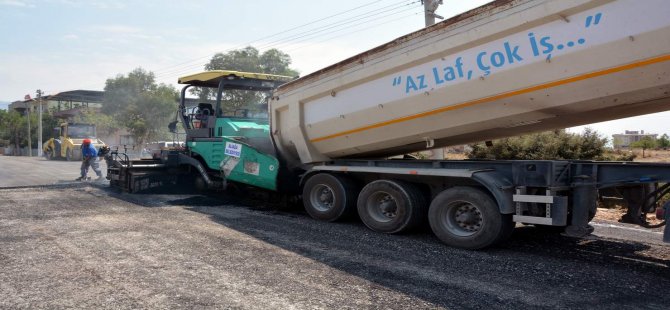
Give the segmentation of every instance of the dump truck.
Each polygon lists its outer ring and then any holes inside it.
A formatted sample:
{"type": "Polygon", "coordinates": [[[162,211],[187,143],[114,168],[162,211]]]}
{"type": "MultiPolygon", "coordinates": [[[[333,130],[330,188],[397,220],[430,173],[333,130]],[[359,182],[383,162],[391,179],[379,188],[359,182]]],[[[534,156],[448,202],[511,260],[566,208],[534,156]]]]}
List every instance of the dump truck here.
{"type": "MultiPolygon", "coordinates": [[[[517,223],[556,227],[569,237],[584,237],[591,233],[599,192],[613,189],[622,194],[633,222],[649,228],[646,215],[655,212],[662,218],[670,216],[660,204],[661,198],[670,192],[670,164],[557,160],[436,160],[392,159],[396,155],[439,147],[584,124],[668,110],[670,104],[670,7],[662,0],[635,1],[581,0],[517,0],[497,1],[397,39],[298,79],[274,75],[231,71],[209,71],[179,78],[182,88],[178,117],[187,135],[184,149],[165,151],[152,160],[134,161],[115,151],[108,156],[110,185],[132,192],[177,184],[196,184],[199,188],[225,189],[234,184],[301,198],[308,215],[321,221],[335,221],[357,214],[365,225],[376,232],[395,234],[426,224],[446,245],[478,250],[507,240],[517,223]],[[210,88],[211,99],[190,110],[184,102],[191,88],[210,88]],[[267,98],[267,103],[240,108],[239,98],[267,98]]],[[[177,120],[169,125],[174,132],[177,120]]]]}
{"type": "Polygon", "coordinates": [[[99,147],[106,146],[104,142],[96,137],[96,124],[81,123],[63,122],[60,126],[53,129],[53,134],[54,138],[52,138],[43,143],[43,153],[46,158],[52,160],[62,159],[67,160],[82,160],[81,146],[84,139],[91,139],[91,143],[97,150],[99,147]]]}

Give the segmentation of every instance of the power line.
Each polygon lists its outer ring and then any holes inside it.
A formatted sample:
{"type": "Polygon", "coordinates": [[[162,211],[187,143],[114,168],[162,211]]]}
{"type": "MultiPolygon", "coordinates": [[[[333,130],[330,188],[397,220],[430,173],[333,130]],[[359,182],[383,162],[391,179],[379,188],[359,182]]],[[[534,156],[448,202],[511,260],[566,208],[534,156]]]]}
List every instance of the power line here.
{"type": "MultiPolygon", "coordinates": [[[[346,28],[342,28],[333,30],[328,32],[322,33],[319,36],[325,35],[338,32],[345,30],[349,30],[350,28],[370,23],[379,20],[372,20],[374,21],[367,20],[369,21],[364,21],[356,24],[350,25],[346,28]]],[[[409,11],[414,9],[416,8],[412,7],[407,9],[392,13],[385,16],[385,18],[391,16],[409,11]]],[[[290,42],[283,42],[275,46],[272,48],[276,48],[276,46],[284,46],[288,44],[290,42]]],[[[304,39],[293,43],[297,43],[306,41],[307,40],[314,38],[312,37],[308,37],[304,39]]],[[[411,16],[415,14],[413,13],[409,15],[407,16],[411,16]]],[[[372,27],[376,27],[378,25],[376,25],[372,27]]],[[[333,37],[325,39],[333,39],[331,38],[333,37]]],[[[385,23],[387,22],[383,23],[381,24],[387,24],[385,23]]],[[[324,41],[326,40],[321,40],[324,41]]]]}
{"type": "Polygon", "coordinates": [[[291,40],[295,38],[300,38],[306,35],[311,35],[329,29],[337,27],[344,25],[364,19],[382,14],[388,12],[410,5],[413,3],[418,3],[418,1],[411,2],[398,6],[398,4],[408,1],[402,1],[395,4],[380,8],[374,11],[370,11],[351,17],[347,19],[336,22],[322,26],[320,29],[312,29],[283,38],[267,43],[263,46],[263,45],[259,48],[263,48],[266,46],[271,46],[275,43],[287,40],[291,40]],[[381,11],[377,11],[385,9],[387,10],[381,11]]]}
{"type": "MultiPolygon", "coordinates": [[[[304,39],[297,42],[301,42],[312,38],[318,34],[322,35],[337,32],[345,29],[337,29],[333,31],[322,33],[323,32],[330,29],[339,28],[344,26],[353,27],[378,20],[379,19],[369,20],[373,17],[407,7],[420,1],[415,1],[407,3],[407,0],[405,0],[379,9],[387,8],[384,10],[370,11],[325,25],[320,28],[316,28],[286,37],[281,40],[275,40],[258,47],[260,49],[264,49],[275,48],[279,46],[285,46],[290,42],[300,39],[304,39]],[[364,21],[352,25],[348,25],[357,21],[364,21]],[[397,6],[402,3],[404,4],[397,6]]],[[[201,60],[198,64],[185,66],[157,74],[157,78],[164,78],[178,75],[190,71],[207,63],[201,60]]],[[[410,8],[389,14],[387,16],[398,14],[415,8],[410,6],[410,8]]],[[[291,29],[297,29],[295,27],[291,29]]]]}
{"type": "MultiPolygon", "coordinates": [[[[385,11],[370,15],[370,13],[374,13],[375,11],[370,11],[328,24],[323,26],[331,26],[327,28],[332,28],[336,26],[345,24],[354,21],[361,20],[360,16],[368,15],[367,17],[378,15],[391,10],[404,7],[409,4],[397,5],[403,3],[405,3],[409,0],[403,0],[381,8],[382,9],[395,6],[396,7],[385,11]]],[[[157,73],[157,77],[164,78],[168,76],[173,76],[177,73],[181,73],[194,70],[194,68],[202,67],[207,62],[202,59],[212,57],[211,56],[192,61],[189,63],[198,62],[195,64],[191,64],[183,65],[168,71],[157,73]]],[[[299,35],[305,36],[306,33],[313,33],[323,31],[318,28],[314,28],[288,37],[286,38],[294,38],[299,35]]],[[[262,46],[258,49],[267,49],[272,46],[281,43],[281,40],[275,40],[262,46]]],[[[223,52],[233,51],[236,48],[232,48],[223,52]]],[[[331,15],[331,17],[341,15],[341,13],[339,14],[331,15]]],[[[250,41],[255,42],[261,41],[261,39],[250,41]]],[[[408,4],[418,3],[418,0],[410,3],[408,4]]],[[[289,31],[284,31],[276,34],[281,34],[289,31]]],[[[295,26],[292,30],[300,28],[295,26]]],[[[267,36],[264,38],[269,38],[274,36],[267,36]]],[[[326,18],[320,19],[325,21],[326,18]]],[[[349,12],[355,9],[350,9],[349,12]]],[[[249,44],[240,47],[248,46],[249,44]]],[[[307,25],[313,23],[308,23],[307,25]]],[[[360,6],[359,8],[364,6],[360,6]]]]}
{"type": "MultiPolygon", "coordinates": [[[[324,31],[380,15],[379,10],[393,11],[419,2],[420,1],[414,1],[406,3],[411,0],[403,0],[369,11],[332,22],[311,30],[292,35],[286,38],[293,40],[303,39],[293,43],[300,43],[310,39],[305,37],[315,36],[318,32],[321,36],[345,30],[339,29],[323,33],[324,31]]],[[[191,60],[161,68],[153,71],[156,80],[164,80],[169,77],[178,76],[184,73],[193,71],[193,68],[203,67],[215,53],[191,60]]],[[[365,4],[300,25],[257,39],[248,42],[238,47],[227,49],[222,52],[226,52],[247,46],[253,43],[269,39],[324,21],[374,5],[389,0],[381,0],[365,4]]],[[[290,50],[293,51],[318,43],[352,34],[356,31],[352,31],[346,33],[324,39],[320,41],[300,46],[290,50]]],[[[268,47],[285,45],[289,42],[281,42],[276,40],[271,42],[266,42],[264,46],[268,47]]],[[[372,28],[418,14],[414,14],[405,16],[369,27],[372,28]]],[[[367,21],[348,26],[347,29],[371,22],[367,21]]],[[[394,15],[401,12],[396,12],[389,15],[394,15]]],[[[373,21],[379,21],[378,18],[373,21]]],[[[402,12],[408,11],[404,9],[402,12]]]]}
{"type": "MultiPolygon", "coordinates": [[[[355,7],[329,16],[325,17],[303,24],[270,35],[257,39],[250,41],[241,46],[242,47],[247,46],[251,44],[256,42],[274,37],[288,32],[307,26],[345,14],[356,10],[388,0],[380,0],[382,1],[373,2],[355,7]]],[[[210,54],[205,56],[199,57],[193,60],[188,61],[173,65],[163,68],[153,71],[158,72],[185,64],[187,64],[199,61],[203,59],[208,59],[213,56],[210,54]]],[[[236,47],[234,48],[228,49],[228,51],[233,50],[240,47],[236,47]]],[[[405,2],[406,0],[401,1],[405,2]]]]}
{"type": "MultiPolygon", "coordinates": [[[[265,39],[269,38],[294,30],[325,20],[329,19],[333,17],[348,13],[349,12],[378,3],[378,2],[372,2],[367,4],[356,7],[333,15],[326,17],[298,26],[267,36],[260,39],[255,40],[249,43],[251,43],[256,42],[265,39]]],[[[378,1],[381,2],[386,1],[384,0],[378,1]]],[[[404,2],[406,0],[404,0],[400,2],[404,2]]]]}
{"type": "MultiPolygon", "coordinates": [[[[290,52],[298,50],[312,45],[324,42],[330,40],[342,37],[353,34],[358,32],[358,30],[354,30],[356,31],[352,31],[342,34],[326,38],[320,41],[314,42],[291,49],[285,52],[290,52]]],[[[377,24],[373,26],[366,28],[367,29],[375,28],[380,26],[394,22],[400,20],[417,15],[424,12],[421,10],[416,12],[396,18],[382,23],[377,24]]],[[[338,31],[333,31],[336,32],[338,31]]]]}

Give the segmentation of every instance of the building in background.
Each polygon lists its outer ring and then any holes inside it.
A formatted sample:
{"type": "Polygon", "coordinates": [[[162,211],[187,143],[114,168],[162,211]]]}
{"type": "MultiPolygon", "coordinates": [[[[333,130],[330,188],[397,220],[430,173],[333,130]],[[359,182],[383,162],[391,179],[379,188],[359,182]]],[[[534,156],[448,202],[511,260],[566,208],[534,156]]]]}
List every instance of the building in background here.
{"type": "MultiPolygon", "coordinates": [[[[82,113],[83,110],[91,108],[98,109],[102,107],[104,91],[82,90],[72,90],[44,96],[41,99],[43,107],[43,112],[65,120],[69,120],[82,113]]],[[[39,103],[37,98],[31,98],[27,94],[24,100],[12,102],[9,106],[9,108],[24,114],[28,109],[31,113],[38,112],[39,103]]]]}
{"type": "Polygon", "coordinates": [[[650,137],[655,141],[658,135],[659,134],[653,134],[647,133],[645,134],[644,130],[638,131],[633,131],[627,130],[622,134],[615,134],[611,137],[613,137],[613,148],[627,148],[633,143],[639,141],[645,137],[650,137]]]}

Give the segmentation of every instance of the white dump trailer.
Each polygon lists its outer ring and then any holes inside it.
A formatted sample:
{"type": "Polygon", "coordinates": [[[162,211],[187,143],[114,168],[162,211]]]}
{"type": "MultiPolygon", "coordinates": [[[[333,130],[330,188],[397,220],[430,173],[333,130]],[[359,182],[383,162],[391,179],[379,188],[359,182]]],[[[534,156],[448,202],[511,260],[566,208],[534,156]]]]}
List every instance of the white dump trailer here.
{"type": "Polygon", "coordinates": [[[497,1],[395,40],[283,85],[275,91],[271,103],[271,133],[279,155],[287,166],[301,172],[302,195],[306,210],[313,218],[335,221],[354,209],[368,227],[378,232],[393,233],[403,231],[427,221],[437,236],[446,244],[468,248],[481,248],[504,240],[512,230],[515,222],[566,227],[565,234],[582,237],[593,230],[587,224],[596,213],[596,198],[600,189],[617,188],[628,202],[631,221],[648,227],[645,214],[659,209],[658,198],[670,191],[667,185],[657,185],[670,181],[670,166],[662,164],[641,165],[637,164],[555,161],[405,161],[382,159],[389,156],[449,145],[486,140],[536,131],[568,127],[668,110],[670,106],[670,5],[667,0],[514,0],[497,1]]]}
{"type": "Polygon", "coordinates": [[[403,37],[284,85],[277,90],[272,105],[272,132],[281,152],[295,162],[310,163],[343,158],[396,155],[436,147],[486,140],[536,131],[574,126],[668,110],[670,106],[670,5],[667,0],[560,0],[517,0],[495,2],[403,37]]]}
{"type": "Polygon", "coordinates": [[[194,184],[221,189],[235,183],[301,197],[307,213],[318,220],[333,221],[355,214],[372,230],[384,233],[403,232],[427,223],[435,234],[447,245],[472,249],[483,248],[505,240],[518,223],[559,227],[568,236],[583,237],[593,230],[588,224],[595,214],[598,194],[614,188],[628,203],[628,221],[649,227],[646,214],[654,212],[663,219],[660,198],[670,193],[670,164],[576,161],[493,161],[395,160],[387,156],[453,144],[485,140],[546,129],[561,128],[670,109],[670,3],[666,0],[518,0],[498,1],[405,36],[314,73],[287,83],[288,77],[232,71],[210,71],[179,78],[184,85],[179,115],[187,135],[185,149],[166,151],[152,161],[109,160],[108,165],[111,184],[131,192],[170,183],[194,184]],[[225,116],[227,90],[272,91],[268,119],[252,118],[244,109],[240,115],[225,116]],[[196,111],[190,113],[184,102],[189,87],[209,87],[217,94],[215,103],[199,103],[196,111]]]}

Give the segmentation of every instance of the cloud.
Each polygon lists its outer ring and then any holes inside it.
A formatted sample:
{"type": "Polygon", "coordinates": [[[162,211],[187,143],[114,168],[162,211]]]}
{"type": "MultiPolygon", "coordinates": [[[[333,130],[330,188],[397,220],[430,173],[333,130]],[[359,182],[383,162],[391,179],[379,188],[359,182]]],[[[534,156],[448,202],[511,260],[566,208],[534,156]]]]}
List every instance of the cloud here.
{"type": "Polygon", "coordinates": [[[0,5],[11,6],[18,7],[33,8],[36,6],[33,4],[31,4],[24,1],[16,0],[0,0],[0,5]]]}
{"type": "Polygon", "coordinates": [[[138,33],[142,31],[142,29],[140,28],[135,27],[126,25],[100,25],[92,27],[92,30],[97,31],[114,34],[127,34],[138,33]]]}
{"type": "Polygon", "coordinates": [[[127,6],[123,3],[119,2],[114,2],[106,1],[108,2],[102,1],[95,1],[88,3],[91,5],[99,9],[104,9],[102,10],[111,9],[125,9],[126,7],[127,6]]]}
{"type": "Polygon", "coordinates": [[[80,8],[86,6],[90,6],[99,9],[103,10],[114,9],[123,9],[128,8],[126,4],[119,1],[114,2],[110,1],[101,1],[79,0],[46,0],[49,2],[61,5],[65,5],[73,7],[80,8]]]}
{"type": "MultiPolygon", "coordinates": [[[[106,79],[114,77],[119,74],[126,74],[139,66],[156,73],[158,82],[177,85],[177,77],[202,71],[204,65],[214,53],[232,48],[233,44],[209,43],[201,44],[195,53],[193,46],[180,44],[177,41],[166,41],[153,45],[141,46],[152,50],[137,50],[137,43],[130,48],[126,48],[118,41],[111,42],[116,44],[103,44],[96,40],[96,52],[92,54],[89,46],[81,47],[71,43],[67,49],[54,51],[50,57],[34,53],[23,53],[19,54],[0,51],[0,58],[2,62],[0,69],[0,100],[9,101],[20,100],[27,93],[39,88],[50,94],[65,90],[80,89],[100,90],[104,88],[106,79]],[[175,66],[201,56],[200,62],[190,63],[184,66],[175,66]]],[[[80,35],[81,39],[86,39],[85,35],[80,35]]]]}
{"type": "Polygon", "coordinates": [[[133,34],[130,36],[137,39],[146,40],[162,40],[163,38],[163,36],[159,35],[138,34],[133,34]]]}
{"type": "Polygon", "coordinates": [[[345,41],[331,41],[309,44],[292,44],[279,48],[291,56],[292,62],[291,67],[299,71],[301,76],[303,76],[348,58],[365,50],[354,44],[350,44],[345,41]],[[313,55],[318,55],[321,57],[313,57],[313,55]]]}

